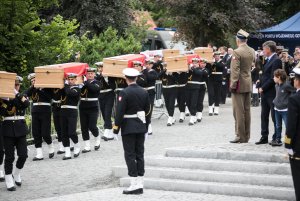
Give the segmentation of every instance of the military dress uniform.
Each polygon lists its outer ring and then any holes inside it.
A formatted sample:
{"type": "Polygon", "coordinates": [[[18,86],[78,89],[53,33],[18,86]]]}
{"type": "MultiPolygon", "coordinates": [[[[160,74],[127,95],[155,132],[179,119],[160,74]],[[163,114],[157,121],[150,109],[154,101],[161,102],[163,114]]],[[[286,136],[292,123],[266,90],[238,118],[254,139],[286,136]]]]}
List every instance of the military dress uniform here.
{"type": "MultiPolygon", "coordinates": [[[[43,160],[42,144],[43,140],[48,144],[49,148],[49,158],[54,158],[54,149],[51,136],[51,102],[53,93],[52,89],[42,88],[35,88],[33,84],[26,92],[27,96],[31,98],[33,105],[31,110],[32,120],[32,132],[36,149],[37,155],[33,159],[33,161],[43,160]]],[[[35,79],[35,73],[28,75],[29,80],[35,79]]]]}
{"type": "Polygon", "coordinates": [[[156,60],[158,61],[154,61],[152,68],[154,70],[155,70],[158,75],[158,79],[160,79],[155,83],[158,83],[158,85],[155,85],[156,96],[156,100],[154,101],[156,101],[158,106],[161,106],[163,102],[162,101],[162,95],[161,97],[162,91],[160,83],[161,85],[161,79],[159,75],[162,73],[163,73],[164,69],[162,59],[161,61],[162,55],[157,54],[157,55],[154,56],[160,59],[156,60]]]}
{"type": "MultiPolygon", "coordinates": [[[[128,169],[128,174],[131,178],[131,183],[130,188],[122,192],[125,194],[138,194],[143,193],[143,183],[142,179],[144,175],[145,171],[144,166],[144,149],[145,133],[147,133],[147,128],[150,119],[149,116],[151,108],[150,103],[149,96],[146,90],[139,86],[133,81],[127,88],[120,92],[117,102],[117,108],[115,121],[115,125],[112,131],[117,135],[121,128],[122,141],[125,154],[125,159],[128,169]]],[[[123,72],[124,74],[132,79],[138,76],[139,72],[135,69],[131,68],[126,68],[123,72]]]]}
{"type": "Polygon", "coordinates": [[[4,100],[0,108],[0,112],[3,117],[3,121],[2,128],[4,144],[5,154],[4,169],[5,167],[5,178],[7,190],[12,191],[16,190],[14,184],[15,182],[17,186],[21,186],[22,182],[21,178],[20,173],[23,168],[27,158],[27,145],[26,136],[28,132],[28,128],[24,118],[25,113],[25,109],[29,106],[29,101],[26,95],[21,94],[17,93],[15,99],[4,100]],[[13,174],[13,163],[15,159],[15,148],[17,151],[18,158],[16,163],[16,167],[13,174]]]}
{"type": "MultiPolygon", "coordinates": [[[[95,150],[99,150],[100,146],[100,140],[99,130],[97,126],[97,122],[99,114],[99,104],[98,99],[100,92],[100,83],[97,79],[93,79],[85,81],[83,87],[81,88],[80,101],[79,109],[80,115],[80,121],[82,136],[83,139],[85,144],[85,147],[82,153],[86,153],[91,151],[90,146],[90,139],[89,132],[90,130],[92,134],[95,138],[95,144],[94,148],[95,150]]],[[[89,72],[95,72],[95,69],[91,68],[90,68],[86,71],[89,72]]]]}
{"type": "MultiPolygon", "coordinates": [[[[70,139],[73,141],[74,145],[74,157],[78,157],[80,153],[80,146],[78,140],[78,136],[76,130],[77,130],[78,110],[78,103],[80,99],[80,89],[78,85],[73,85],[65,84],[64,88],[62,89],[61,98],[61,99],[60,122],[62,134],[62,139],[63,145],[65,149],[65,155],[62,160],[66,160],[71,159],[70,146],[70,139]]],[[[68,78],[76,78],[77,76],[78,75],[72,73],[68,75],[68,78]]]]}
{"type": "Polygon", "coordinates": [[[179,123],[180,122],[182,123],[185,117],[186,98],[186,88],[188,77],[188,76],[187,72],[178,72],[177,75],[177,98],[177,102],[180,113],[179,123]]]}
{"type": "MultiPolygon", "coordinates": [[[[289,155],[289,157],[291,169],[294,185],[296,197],[296,201],[300,200],[300,89],[298,88],[297,87],[297,92],[294,94],[290,96],[288,103],[288,118],[286,130],[285,143],[285,147],[289,155]]],[[[300,80],[300,68],[296,68],[292,71],[296,74],[296,79],[300,80]]]]}
{"type": "Polygon", "coordinates": [[[151,135],[153,133],[152,128],[151,121],[152,113],[154,105],[155,97],[156,94],[155,87],[156,80],[158,79],[158,75],[156,71],[152,69],[144,69],[142,72],[143,74],[146,78],[147,82],[145,88],[147,91],[149,95],[151,107],[151,111],[149,115],[150,116],[150,120],[148,128],[148,134],[151,135]]]}
{"type": "Polygon", "coordinates": [[[202,116],[204,106],[203,102],[205,97],[206,89],[206,85],[208,77],[208,70],[206,69],[207,61],[204,59],[200,59],[200,64],[201,62],[205,63],[205,67],[201,68],[200,66],[200,68],[202,71],[202,75],[200,81],[201,83],[205,83],[200,85],[198,98],[197,105],[197,114],[196,112],[197,121],[201,123],[203,114],[202,116]]]}
{"type": "Polygon", "coordinates": [[[192,66],[189,71],[188,75],[187,88],[186,86],[187,92],[187,105],[191,115],[189,125],[194,125],[197,121],[197,116],[196,118],[198,102],[202,102],[202,110],[203,108],[203,101],[206,87],[205,86],[205,81],[207,77],[208,73],[206,69],[202,69],[198,66],[196,67],[192,66]],[[201,95],[200,93],[201,90],[201,95]]]}
{"type": "MultiPolygon", "coordinates": [[[[0,182],[2,182],[6,179],[4,179],[3,167],[4,151],[3,138],[2,129],[2,125],[1,114],[0,117],[0,182]]],[[[1,105],[3,101],[2,100],[1,98],[0,100],[0,105],[1,105]]]]}
{"type": "MultiPolygon", "coordinates": [[[[221,94],[221,90],[223,78],[224,66],[222,62],[221,61],[216,61],[211,65],[207,65],[207,69],[209,74],[208,81],[208,92],[209,110],[209,114],[210,116],[219,114],[219,107],[221,94]]],[[[216,53],[214,54],[218,54],[220,53],[216,53]]]]}
{"type": "Polygon", "coordinates": [[[99,101],[100,109],[104,123],[104,135],[101,137],[106,141],[115,139],[113,138],[112,129],[112,119],[111,121],[112,115],[112,111],[114,106],[115,96],[114,89],[116,88],[115,83],[115,79],[111,77],[105,77],[101,74],[97,73],[96,78],[100,83],[100,88],[99,101]]]}
{"type": "MultiPolygon", "coordinates": [[[[230,143],[246,143],[250,140],[251,117],[251,94],[252,88],[251,71],[252,65],[255,60],[255,53],[254,49],[250,47],[245,43],[240,43],[238,48],[234,50],[231,63],[231,82],[230,86],[232,93],[232,100],[233,114],[235,122],[235,132],[236,138],[230,143]]],[[[237,38],[246,40],[249,35],[246,31],[240,30],[237,34],[237,38]]]]}
{"type": "MultiPolygon", "coordinates": [[[[177,85],[178,74],[176,73],[169,73],[165,68],[159,75],[159,76],[162,81],[162,90],[165,102],[166,107],[168,114],[169,117],[167,122],[167,126],[170,126],[176,123],[174,122],[176,121],[174,117],[175,103],[177,95],[178,90],[177,85]]],[[[165,66],[168,64],[164,63],[165,66]]]]}
{"type": "Polygon", "coordinates": [[[58,154],[63,154],[64,152],[64,147],[62,143],[61,125],[60,122],[60,112],[61,100],[61,96],[62,90],[60,89],[53,89],[52,109],[52,113],[55,130],[57,134],[58,144],[59,142],[59,147],[57,153],[58,154]]]}

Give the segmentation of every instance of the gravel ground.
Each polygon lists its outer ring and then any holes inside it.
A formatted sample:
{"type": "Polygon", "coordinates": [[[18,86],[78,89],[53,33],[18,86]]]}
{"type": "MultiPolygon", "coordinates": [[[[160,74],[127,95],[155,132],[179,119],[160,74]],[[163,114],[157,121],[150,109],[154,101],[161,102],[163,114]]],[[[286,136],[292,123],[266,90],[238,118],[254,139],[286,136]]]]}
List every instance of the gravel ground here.
{"type": "MultiPolygon", "coordinates": [[[[111,167],[118,165],[125,165],[121,140],[117,141],[102,142],[100,150],[91,152],[86,154],[81,154],[78,158],[66,161],[62,161],[62,156],[55,155],[54,159],[50,159],[46,158],[47,148],[45,145],[44,156],[45,160],[37,162],[31,162],[35,152],[33,146],[29,146],[29,157],[22,173],[23,184],[21,188],[17,188],[17,192],[8,192],[4,183],[0,183],[0,200],[6,201],[19,200],[29,200],[54,197],[77,193],[90,192],[81,194],[73,199],[67,197],[58,200],[89,200],[87,196],[97,196],[109,194],[107,200],[138,200],[127,197],[120,196],[121,189],[118,188],[119,181],[111,176],[111,167]],[[100,192],[99,189],[106,189],[100,192]]],[[[183,123],[177,123],[171,127],[166,127],[167,117],[163,116],[160,120],[156,119],[152,121],[153,131],[153,135],[148,137],[146,141],[146,145],[145,155],[147,156],[164,154],[166,148],[174,147],[199,146],[203,145],[212,147],[217,146],[223,146],[230,140],[234,139],[234,124],[230,99],[228,99],[227,104],[220,107],[220,116],[208,116],[207,107],[205,107],[203,121],[193,126],[188,126],[188,119],[183,123]]],[[[273,148],[268,145],[256,146],[252,145],[260,138],[260,107],[256,107],[252,109],[252,133],[249,145],[239,145],[234,149],[242,150],[247,147],[253,151],[268,151],[283,152],[283,148],[273,148]]],[[[147,190],[145,195],[135,198],[145,198],[145,200],[180,200],[181,195],[190,200],[225,200],[221,197],[215,198],[209,198],[213,195],[204,195],[204,199],[201,195],[182,193],[183,194],[172,193],[172,197],[169,199],[167,192],[162,192],[156,197],[151,197],[156,191],[147,190]]],[[[176,108],[176,118],[179,119],[179,113],[176,108]]],[[[246,200],[245,198],[233,199],[236,200],[246,200]]],[[[233,145],[225,145],[230,149],[233,145]]]]}

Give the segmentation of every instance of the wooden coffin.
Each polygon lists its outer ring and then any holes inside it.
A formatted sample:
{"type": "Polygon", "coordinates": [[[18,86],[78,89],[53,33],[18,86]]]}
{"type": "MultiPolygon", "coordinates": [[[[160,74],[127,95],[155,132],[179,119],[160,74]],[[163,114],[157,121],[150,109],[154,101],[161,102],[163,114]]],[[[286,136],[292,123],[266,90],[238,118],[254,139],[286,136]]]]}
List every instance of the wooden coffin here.
{"type": "Polygon", "coordinates": [[[164,49],[162,50],[163,56],[164,57],[166,58],[167,57],[179,56],[180,54],[180,50],[176,49],[164,49]]]}
{"type": "Polygon", "coordinates": [[[0,97],[3,98],[14,98],[15,96],[14,90],[15,88],[15,84],[16,76],[18,76],[14,73],[9,73],[4,71],[0,71],[0,97]]]}
{"type": "Polygon", "coordinates": [[[165,56],[164,61],[167,62],[167,71],[170,72],[184,72],[188,71],[187,58],[186,56],[175,56],[173,57],[166,57],[165,56]]]}
{"type": "Polygon", "coordinates": [[[123,55],[114,57],[104,58],[103,61],[103,75],[111,77],[115,77],[124,78],[124,76],[122,72],[124,68],[131,67],[133,67],[133,61],[139,61],[143,63],[145,62],[146,55],[136,54],[126,54],[128,55],[123,55]]]}
{"type": "Polygon", "coordinates": [[[34,70],[36,74],[35,83],[34,87],[47,88],[63,88],[64,86],[64,80],[67,74],[70,73],[75,73],[78,75],[77,80],[77,84],[79,84],[83,82],[82,75],[85,75],[88,64],[84,63],[63,63],[65,64],[60,64],[50,65],[37,67],[36,66],[34,70]]]}
{"type": "Polygon", "coordinates": [[[194,49],[194,53],[200,56],[200,58],[206,59],[207,61],[211,63],[212,62],[214,61],[213,56],[213,50],[212,48],[204,47],[199,47],[194,49]]]}

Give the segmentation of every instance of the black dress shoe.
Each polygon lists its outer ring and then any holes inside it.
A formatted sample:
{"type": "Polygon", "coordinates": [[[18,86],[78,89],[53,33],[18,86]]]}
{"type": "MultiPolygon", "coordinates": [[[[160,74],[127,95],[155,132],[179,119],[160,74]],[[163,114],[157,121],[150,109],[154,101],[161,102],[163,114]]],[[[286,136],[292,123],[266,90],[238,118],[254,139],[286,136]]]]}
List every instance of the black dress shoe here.
{"type": "Polygon", "coordinates": [[[201,119],[197,119],[197,122],[201,122],[203,120],[201,119]]]}
{"type": "Polygon", "coordinates": [[[148,135],[152,135],[154,133],[150,132],[152,133],[148,133],[148,135]]]}
{"type": "Polygon", "coordinates": [[[63,160],[67,160],[71,159],[71,157],[67,157],[65,156],[64,155],[63,160]]]}
{"type": "Polygon", "coordinates": [[[268,138],[262,137],[261,138],[258,142],[254,143],[257,145],[264,144],[268,144],[268,138]]]}
{"type": "Polygon", "coordinates": [[[22,182],[19,182],[15,181],[15,184],[20,187],[22,184],[22,182]]]}
{"type": "Polygon", "coordinates": [[[143,190],[141,187],[140,189],[132,190],[133,191],[123,190],[123,194],[133,194],[138,195],[139,194],[143,194],[143,190]]]}
{"type": "Polygon", "coordinates": [[[57,151],[57,154],[60,155],[65,153],[65,151],[59,151],[61,150],[57,151]]]}
{"type": "Polygon", "coordinates": [[[185,121],[183,119],[179,119],[179,123],[183,123],[185,121]]]}
{"type": "Polygon", "coordinates": [[[231,141],[229,142],[231,143],[240,143],[240,140],[236,139],[231,141]]]}
{"type": "Polygon", "coordinates": [[[49,153],[49,157],[51,160],[54,156],[54,151],[53,153],[49,153]]]}
{"type": "Polygon", "coordinates": [[[16,187],[14,186],[10,188],[7,188],[8,191],[16,191],[16,187]]]}
{"type": "Polygon", "coordinates": [[[70,151],[74,151],[74,147],[70,147],[70,151]]]}
{"type": "Polygon", "coordinates": [[[4,177],[0,177],[0,182],[4,182],[5,180],[5,178],[4,177]]]}
{"type": "Polygon", "coordinates": [[[91,152],[91,150],[87,150],[85,149],[81,151],[83,152],[81,153],[86,153],[91,152]]]}
{"type": "Polygon", "coordinates": [[[96,146],[94,146],[95,151],[98,151],[100,149],[100,145],[96,146]]]}
{"type": "Polygon", "coordinates": [[[78,154],[74,154],[74,158],[76,158],[80,155],[80,151],[78,154]]]}
{"type": "Polygon", "coordinates": [[[209,116],[213,116],[213,113],[209,113],[209,116]]]}
{"type": "Polygon", "coordinates": [[[106,141],[113,140],[115,138],[108,138],[104,136],[103,135],[103,140],[106,141]]]}
{"type": "Polygon", "coordinates": [[[35,157],[34,156],[33,161],[39,161],[43,160],[43,158],[39,158],[35,157]]]}
{"type": "Polygon", "coordinates": [[[168,123],[167,126],[171,126],[173,124],[168,123]]]}

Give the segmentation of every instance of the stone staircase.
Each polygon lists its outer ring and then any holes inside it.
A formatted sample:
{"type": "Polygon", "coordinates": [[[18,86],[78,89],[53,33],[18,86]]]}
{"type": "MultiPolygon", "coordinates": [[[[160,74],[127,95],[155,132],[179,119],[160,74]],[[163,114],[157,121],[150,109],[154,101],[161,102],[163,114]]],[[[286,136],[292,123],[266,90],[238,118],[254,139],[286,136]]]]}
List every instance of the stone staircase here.
{"type": "MultiPolygon", "coordinates": [[[[185,148],[172,148],[166,150],[165,156],[152,156],[145,159],[146,163],[145,188],[158,190],[173,191],[214,194],[272,199],[281,200],[295,200],[295,196],[289,163],[283,154],[275,153],[252,151],[240,151],[224,149],[196,148],[187,147],[185,148]]],[[[127,175],[127,170],[126,166],[113,167],[113,175],[120,178],[120,184],[123,188],[129,185],[129,179],[127,175]]]]}

